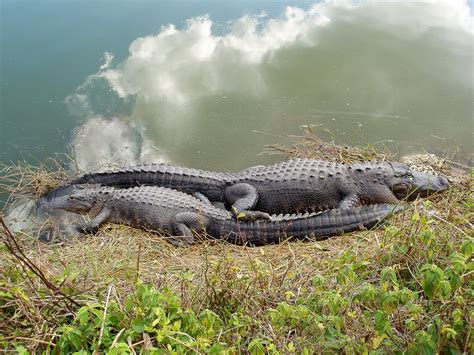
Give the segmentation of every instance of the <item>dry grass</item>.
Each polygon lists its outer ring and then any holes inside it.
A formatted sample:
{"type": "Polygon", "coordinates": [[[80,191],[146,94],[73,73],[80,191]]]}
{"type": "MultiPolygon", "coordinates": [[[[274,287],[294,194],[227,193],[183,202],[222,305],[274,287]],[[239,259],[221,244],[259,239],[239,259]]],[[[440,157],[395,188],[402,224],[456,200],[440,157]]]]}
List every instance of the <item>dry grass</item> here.
{"type": "MultiPolygon", "coordinates": [[[[27,234],[17,233],[18,250],[44,273],[44,277],[64,293],[56,292],[4,246],[0,252],[0,342],[22,344],[35,352],[58,342],[58,328],[71,318],[77,309],[65,296],[71,297],[80,304],[97,303],[104,304],[109,285],[114,285],[111,297],[120,307],[124,307],[125,299],[133,293],[138,280],[153,285],[159,290],[170,289],[181,298],[183,307],[192,309],[197,313],[208,308],[223,318],[230,312],[243,312],[254,320],[249,337],[262,337],[270,339],[282,352],[291,341],[301,350],[305,346],[314,351],[324,349],[323,341],[312,343],[303,330],[293,325],[293,332],[285,333],[274,328],[268,319],[268,312],[283,302],[291,304],[310,297],[315,291],[314,276],[321,275],[325,277],[325,287],[349,299],[363,284],[379,282],[381,270],[388,267],[394,268],[400,281],[418,275],[429,253],[438,252],[429,260],[441,267],[448,265],[449,258],[447,245],[459,245],[472,236],[472,211],[466,205],[472,197],[472,177],[444,166],[442,172],[456,175],[455,184],[447,193],[430,197],[430,206],[419,201],[413,204],[413,209],[393,220],[389,229],[353,233],[319,242],[288,242],[256,248],[232,245],[222,242],[204,241],[188,248],[175,248],[159,236],[128,227],[111,225],[105,227],[94,237],[87,236],[52,245],[41,243],[27,234]],[[356,266],[360,276],[343,285],[338,281],[341,273],[348,264],[356,266]],[[429,218],[429,231],[437,238],[429,243],[441,244],[436,247],[419,238],[428,227],[423,223],[423,218],[429,218]],[[398,253],[398,241],[413,248],[407,252],[398,253]]],[[[67,178],[64,164],[57,161],[52,166],[35,168],[23,163],[13,166],[1,166],[0,187],[10,194],[9,203],[18,197],[42,195],[67,178]]],[[[270,148],[287,156],[335,160],[345,162],[376,159],[382,160],[394,158],[388,153],[378,153],[374,147],[355,148],[343,147],[322,141],[309,131],[300,137],[295,137],[295,144],[288,147],[274,146],[270,148]]],[[[351,339],[367,338],[368,344],[378,339],[373,327],[359,319],[371,307],[353,303],[341,316],[344,323],[343,333],[351,339]]],[[[409,347],[414,331],[405,329],[402,320],[411,317],[406,307],[400,307],[394,315],[393,328],[399,343],[409,347]],[[397,316],[401,323],[395,322],[397,316]]],[[[426,329],[430,320],[422,318],[415,321],[417,329],[426,329]]],[[[445,314],[450,308],[443,302],[440,314],[445,314]]],[[[458,340],[467,349],[470,345],[469,339],[458,340]]],[[[138,351],[142,345],[133,345],[129,348],[138,351]]],[[[2,240],[8,242],[8,235],[3,231],[2,240]]]]}
{"type": "Polygon", "coordinates": [[[9,196],[7,203],[13,199],[19,199],[23,197],[31,198],[41,196],[55,188],[62,182],[66,180],[68,176],[67,166],[71,163],[72,159],[66,155],[57,155],[48,159],[36,167],[25,161],[20,161],[13,165],[10,165],[0,162],[0,192],[9,196]]]}
{"type": "Polygon", "coordinates": [[[351,163],[359,161],[367,161],[371,160],[390,161],[394,160],[395,154],[386,144],[379,144],[375,145],[367,143],[362,147],[345,146],[336,144],[334,141],[329,142],[322,139],[317,133],[317,127],[308,126],[303,129],[302,135],[288,135],[293,143],[288,145],[282,145],[276,144],[267,146],[266,153],[282,155],[288,158],[306,158],[340,162],[341,163],[351,163]]]}

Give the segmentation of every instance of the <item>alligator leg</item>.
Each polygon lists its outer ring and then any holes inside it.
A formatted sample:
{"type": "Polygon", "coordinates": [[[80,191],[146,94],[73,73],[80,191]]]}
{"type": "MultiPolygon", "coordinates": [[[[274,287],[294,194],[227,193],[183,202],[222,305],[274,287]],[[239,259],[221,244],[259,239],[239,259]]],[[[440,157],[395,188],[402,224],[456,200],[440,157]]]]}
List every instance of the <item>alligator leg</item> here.
{"type": "Polygon", "coordinates": [[[400,203],[400,201],[393,193],[390,188],[386,187],[381,191],[377,191],[374,198],[376,198],[377,202],[377,203],[381,203],[394,204],[396,205],[400,203]]]}
{"type": "Polygon", "coordinates": [[[203,194],[199,192],[196,192],[192,195],[203,202],[207,204],[212,205],[212,204],[208,198],[203,194]]]}
{"type": "Polygon", "coordinates": [[[76,230],[81,233],[94,234],[97,232],[101,225],[105,223],[109,217],[111,212],[110,208],[104,207],[90,222],[85,224],[86,225],[80,225],[76,227],[76,230]]]}
{"type": "Polygon", "coordinates": [[[356,207],[360,204],[360,199],[358,195],[356,194],[349,194],[341,201],[339,205],[339,209],[347,209],[351,208],[356,207]]]}
{"type": "Polygon", "coordinates": [[[175,215],[172,222],[172,227],[173,231],[176,235],[169,239],[170,243],[176,246],[192,245],[194,241],[192,230],[199,231],[204,230],[204,226],[202,222],[202,217],[194,212],[182,212],[175,215]]]}
{"type": "Polygon", "coordinates": [[[265,219],[270,220],[270,215],[266,213],[258,211],[253,211],[250,209],[254,208],[258,200],[258,193],[257,189],[253,186],[249,184],[245,183],[239,183],[234,185],[227,187],[225,191],[225,197],[226,201],[232,205],[232,213],[234,213],[239,220],[265,219]]]}

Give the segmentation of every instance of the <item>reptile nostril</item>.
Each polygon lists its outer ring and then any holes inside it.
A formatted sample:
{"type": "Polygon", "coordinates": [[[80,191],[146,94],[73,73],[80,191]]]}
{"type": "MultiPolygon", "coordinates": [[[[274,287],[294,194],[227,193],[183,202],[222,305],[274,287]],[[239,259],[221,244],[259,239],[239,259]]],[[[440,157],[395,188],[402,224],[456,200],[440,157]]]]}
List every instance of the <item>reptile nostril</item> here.
{"type": "Polygon", "coordinates": [[[445,186],[449,186],[449,182],[448,179],[442,176],[440,176],[439,179],[440,185],[445,186]]]}

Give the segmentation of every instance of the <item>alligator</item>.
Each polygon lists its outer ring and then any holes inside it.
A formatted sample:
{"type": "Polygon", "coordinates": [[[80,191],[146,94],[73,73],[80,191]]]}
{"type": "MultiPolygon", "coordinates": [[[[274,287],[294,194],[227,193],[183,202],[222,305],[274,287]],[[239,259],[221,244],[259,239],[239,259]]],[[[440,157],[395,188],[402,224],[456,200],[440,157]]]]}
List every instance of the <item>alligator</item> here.
{"type": "Polygon", "coordinates": [[[224,239],[233,244],[265,245],[278,243],[288,238],[301,239],[312,237],[319,239],[365,228],[370,228],[403,209],[401,205],[383,204],[350,208],[343,210],[332,210],[302,214],[272,215],[270,220],[263,219],[244,221],[239,221],[228,211],[218,208],[191,195],[172,189],[154,186],[144,186],[124,189],[95,186],[90,187],[71,185],[68,190],[47,198],[40,198],[38,205],[46,210],[59,209],[77,213],[91,213],[92,220],[84,225],[78,226],[78,230],[85,233],[94,233],[106,222],[128,225],[152,231],[162,231],[171,236],[170,241],[174,244],[192,244],[194,240],[193,233],[204,233],[211,238],[224,239]]]}
{"type": "Polygon", "coordinates": [[[149,164],[95,173],[88,173],[73,180],[68,184],[98,184],[106,186],[127,187],[148,185],[172,188],[191,194],[206,202],[224,203],[240,219],[269,218],[269,214],[321,211],[331,209],[345,209],[365,205],[383,203],[394,204],[399,203],[401,199],[411,200],[419,196],[423,197],[435,192],[447,189],[449,184],[445,177],[414,171],[404,164],[387,162],[371,162],[355,163],[350,165],[309,159],[295,159],[268,166],[258,166],[246,169],[238,173],[213,172],[174,166],[166,164],[149,164]]]}

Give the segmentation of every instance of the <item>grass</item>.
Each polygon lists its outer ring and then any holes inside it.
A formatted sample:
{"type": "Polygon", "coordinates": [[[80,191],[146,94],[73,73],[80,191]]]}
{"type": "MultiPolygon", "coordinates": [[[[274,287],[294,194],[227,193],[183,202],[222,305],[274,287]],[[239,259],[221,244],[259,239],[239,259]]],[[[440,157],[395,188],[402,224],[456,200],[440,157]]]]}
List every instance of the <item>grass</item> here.
{"type": "MultiPolygon", "coordinates": [[[[342,163],[350,163],[360,161],[378,160],[383,161],[393,161],[395,157],[395,153],[385,144],[381,144],[375,145],[367,143],[360,147],[339,145],[332,141],[325,141],[316,133],[316,129],[320,126],[303,126],[304,129],[302,135],[290,135],[289,137],[293,143],[288,145],[273,144],[266,148],[266,153],[273,154],[283,155],[289,158],[304,158],[336,161],[342,163]]],[[[331,132],[323,130],[327,134],[331,132]]]]}
{"type": "MultiPolygon", "coordinates": [[[[254,248],[213,241],[204,241],[188,248],[175,248],[158,236],[124,226],[108,225],[93,237],[83,237],[52,245],[39,242],[31,235],[19,232],[13,237],[5,228],[0,236],[4,243],[0,251],[0,346],[17,352],[78,353],[104,352],[117,353],[300,353],[329,352],[364,353],[373,352],[446,353],[473,352],[473,225],[472,174],[456,171],[441,163],[431,167],[449,174],[454,183],[446,193],[415,202],[407,212],[394,218],[382,229],[358,232],[318,242],[291,242],[254,248]]],[[[56,185],[67,176],[61,163],[35,168],[24,164],[3,167],[0,185],[12,195],[12,200],[26,196],[38,196],[56,185]]],[[[360,148],[341,147],[321,140],[308,131],[290,146],[271,148],[287,156],[299,156],[349,161],[372,159],[394,159],[389,153],[380,154],[371,146],[360,148]]]]}

